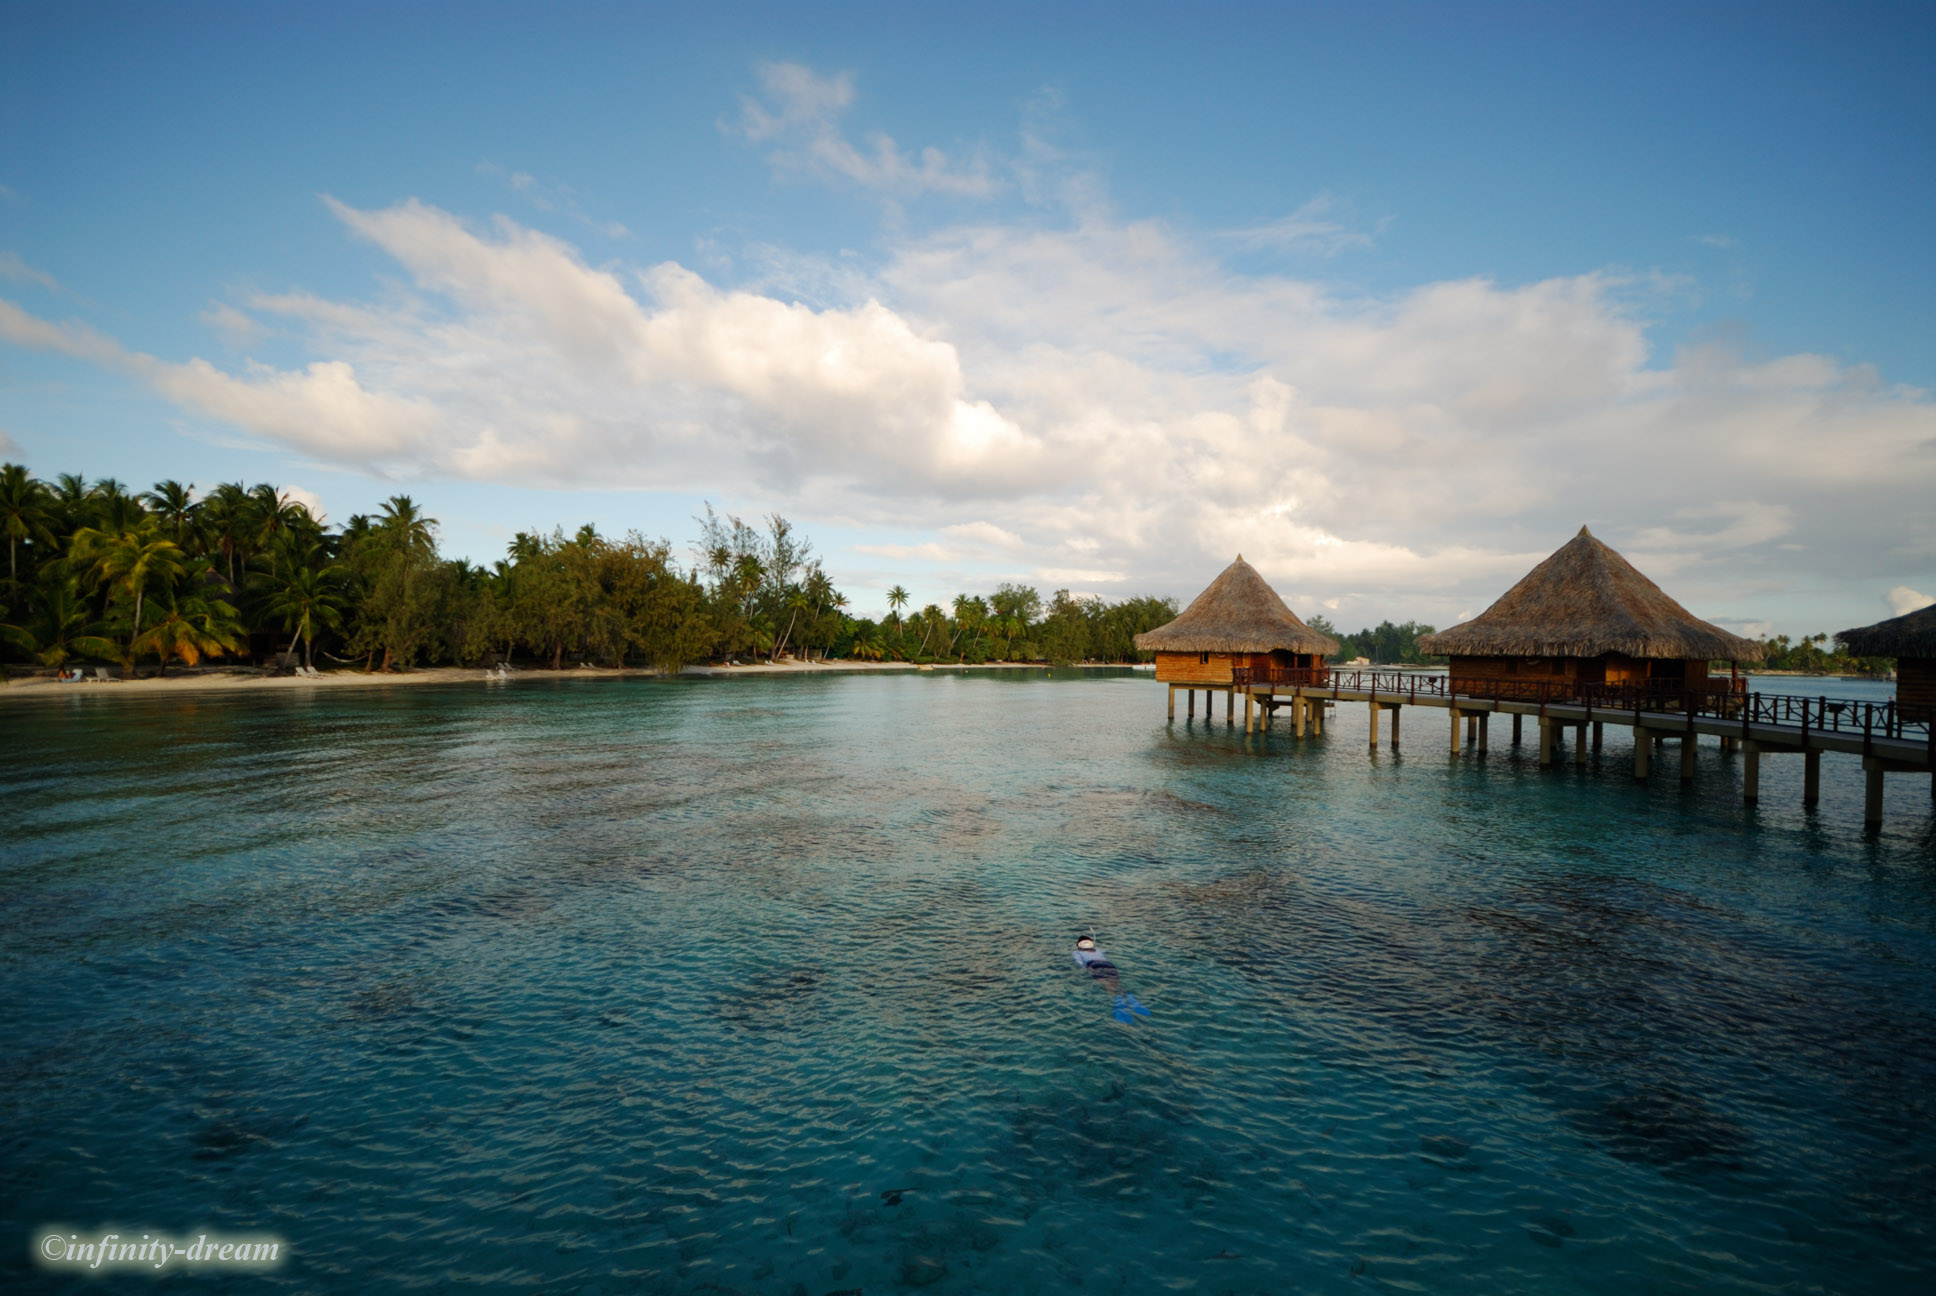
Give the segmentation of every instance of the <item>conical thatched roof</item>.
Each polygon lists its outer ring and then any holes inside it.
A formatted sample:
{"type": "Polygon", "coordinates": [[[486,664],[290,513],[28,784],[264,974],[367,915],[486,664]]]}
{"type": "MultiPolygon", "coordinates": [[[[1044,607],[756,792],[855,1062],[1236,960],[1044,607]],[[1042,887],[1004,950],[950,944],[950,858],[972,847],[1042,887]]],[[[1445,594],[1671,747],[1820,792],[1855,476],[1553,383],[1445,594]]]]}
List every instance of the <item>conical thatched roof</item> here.
{"type": "Polygon", "coordinates": [[[1292,612],[1268,583],[1240,555],[1174,621],[1134,637],[1135,646],[1143,651],[1242,653],[1260,653],[1280,650],[1304,654],[1337,654],[1338,642],[1311,629],[1292,612]]]}
{"type": "Polygon", "coordinates": [[[1420,648],[1431,654],[1468,656],[1593,657],[1614,652],[1635,658],[1762,660],[1763,646],[1697,619],[1583,526],[1577,536],[1539,565],[1476,619],[1418,640],[1420,648]]]}
{"type": "Polygon", "coordinates": [[[1846,651],[1857,656],[1936,658],[1936,604],[1872,625],[1839,632],[1836,637],[1846,651]]]}

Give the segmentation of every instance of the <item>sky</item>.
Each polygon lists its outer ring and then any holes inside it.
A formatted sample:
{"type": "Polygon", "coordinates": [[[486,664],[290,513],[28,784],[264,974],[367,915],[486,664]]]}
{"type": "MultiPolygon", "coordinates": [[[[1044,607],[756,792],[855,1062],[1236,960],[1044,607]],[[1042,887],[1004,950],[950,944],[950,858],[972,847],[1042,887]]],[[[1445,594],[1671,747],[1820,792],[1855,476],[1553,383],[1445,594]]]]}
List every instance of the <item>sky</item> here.
{"type": "Polygon", "coordinates": [[[407,492],[439,520],[445,553],[490,562],[518,531],[591,524],[691,545],[700,512],[793,519],[861,614],[901,583],[920,606],[1011,580],[1084,594],[1193,596],[1240,552],[1300,611],[1351,629],[1385,620],[1467,620],[1586,524],[1698,615],[1745,634],[1829,632],[1913,609],[1936,590],[1936,6],[1751,4],[911,5],[41,5],[0,0],[0,456],[45,476],[281,484],[336,524],[407,492]]]}

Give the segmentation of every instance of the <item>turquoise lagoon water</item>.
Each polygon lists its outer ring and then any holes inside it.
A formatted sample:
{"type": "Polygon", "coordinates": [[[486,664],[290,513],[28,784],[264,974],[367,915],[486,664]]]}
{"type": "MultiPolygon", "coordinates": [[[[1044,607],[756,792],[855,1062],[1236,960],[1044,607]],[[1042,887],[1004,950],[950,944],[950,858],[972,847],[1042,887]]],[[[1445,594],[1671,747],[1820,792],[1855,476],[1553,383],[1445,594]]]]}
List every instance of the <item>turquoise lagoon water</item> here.
{"type": "Polygon", "coordinates": [[[285,1238],[291,1259],[270,1277],[172,1276],[169,1289],[428,1290],[470,1281],[533,1291],[798,1292],[1882,1292],[1927,1290],[1936,1231],[1936,834],[1926,780],[1892,779],[1885,831],[1863,836],[1856,763],[1830,756],[1819,811],[1799,807],[1799,761],[1770,760],[1759,811],[1739,804],[1739,764],[1704,746],[1696,785],[1634,784],[1624,730],[1585,769],[1542,772],[1496,728],[1490,755],[1449,758],[1442,713],[1408,712],[1404,755],[1367,754],[1363,713],[1347,707],[1320,740],[1163,721],[1163,692],[1144,675],[945,674],[696,681],[550,681],[224,698],[75,696],[0,711],[2,1279],[14,1291],[74,1288],[26,1259],[39,1226],[262,1230],[285,1238]],[[1123,1027],[1068,952],[1093,930],[1155,1016],[1123,1027]]]}

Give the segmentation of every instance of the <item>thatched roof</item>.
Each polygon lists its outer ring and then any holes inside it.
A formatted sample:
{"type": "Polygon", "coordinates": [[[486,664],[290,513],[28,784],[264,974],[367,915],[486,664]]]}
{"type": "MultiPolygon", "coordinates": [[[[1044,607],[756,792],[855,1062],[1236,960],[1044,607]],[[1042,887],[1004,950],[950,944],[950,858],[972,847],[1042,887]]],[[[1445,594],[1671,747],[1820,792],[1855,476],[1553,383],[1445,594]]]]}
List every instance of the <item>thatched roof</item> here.
{"type": "Polygon", "coordinates": [[[1289,608],[1258,572],[1239,556],[1175,620],[1135,637],[1135,647],[1145,651],[1182,652],[1259,653],[1281,650],[1303,654],[1337,654],[1340,643],[1308,627],[1289,608]]]}
{"type": "Polygon", "coordinates": [[[1636,658],[1761,661],[1763,646],[1697,619],[1583,526],[1577,536],[1539,565],[1476,619],[1418,640],[1420,648],[1432,654],[1469,656],[1592,657],[1613,653],[1636,658]]]}
{"type": "Polygon", "coordinates": [[[1857,656],[1936,658],[1936,604],[1869,626],[1840,631],[1835,638],[1847,652],[1857,656]]]}

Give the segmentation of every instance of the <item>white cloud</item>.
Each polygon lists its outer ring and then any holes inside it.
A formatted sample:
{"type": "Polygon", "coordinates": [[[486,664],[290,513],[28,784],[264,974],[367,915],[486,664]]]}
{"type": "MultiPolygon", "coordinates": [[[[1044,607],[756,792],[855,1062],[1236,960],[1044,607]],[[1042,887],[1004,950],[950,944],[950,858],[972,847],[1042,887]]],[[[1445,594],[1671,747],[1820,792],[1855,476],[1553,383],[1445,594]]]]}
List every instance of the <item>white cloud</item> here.
{"type": "Polygon", "coordinates": [[[588,212],[578,193],[569,186],[544,181],[526,172],[510,170],[488,159],[477,163],[477,174],[500,180],[543,212],[564,214],[578,224],[606,238],[615,239],[627,237],[630,233],[627,227],[618,221],[595,217],[588,212]]]}
{"type": "Polygon", "coordinates": [[[60,292],[62,287],[53,276],[26,263],[17,253],[10,251],[0,251],[0,277],[19,283],[31,283],[51,291],[60,292]]]}
{"type": "Polygon", "coordinates": [[[258,320],[229,304],[216,302],[200,313],[201,321],[219,334],[232,349],[242,350],[258,344],[267,334],[267,330],[258,320]]]}
{"type": "Polygon", "coordinates": [[[1893,616],[1901,616],[1936,603],[1936,596],[1932,596],[1906,586],[1898,586],[1889,589],[1885,597],[1893,616]]]}
{"type": "Polygon", "coordinates": [[[1228,231],[1225,237],[1250,248],[1279,251],[1312,253],[1326,258],[1347,250],[1373,247],[1374,239],[1372,233],[1352,227],[1346,206],[1334,195],[1326,193],[1309,200],[1288,216],[1265,224],[1228,231]]]}
{"type": "Polygon", "coordinates": [[[5,456],[11,459],[21,454],[21,447],[4,430],[0,430],[0,456],[5,456]]]}
{"type": "MultiPolygon", "coordinates": [[[[592,265],[568,242],[501,217],[482,226],[414,200],[376,211],[330,204],[345,228],[394,260],[402,279],[366,302],[290,294],[249,298],[246,318],[273,321],[308,349],[297,368],[164,361],[0,301],[0,338],[130,372],[183,406],[325,463],[398,477],[453,476],[518,484],[720,491],[758,497],[803,519],[838,518],[891,536],[856,552],[910,562],[978,564],[1052,580],[1190,594],[1239,551],[1286,588],[1448,624],[1455,612],[1483,606],[1586,522],[1691,606],[1762,597],[1794,572],[1883,581],[1915,575],[1887,566],[1928,541],[1916,528],[1936,490],[1936,407],[1926,392],[1885,384],[1871,369],[1809,354],[1753,359],[1717,344],[1654,357],[1643,312],[1659,284],[1597,272],[1518,285],[1463,279],[1372,297],[1285,275],[1240,274],[1164,225],[1087,215],[1058,228],[983,223],[896,241],[880,263],[830,264],[762,248],[760,283],[727,287],[683,265],[592,265]],[[814,284],[815,306],[762,285],[814,284]]],[[[807,80],[796,97],[808,114],[845,104],[842,83],[807,80]]]]}
{"type": "Polygon", "coordinates": [[[317,494],[300,486],[284,484],[279,490],[292,502],[301,504],[317,522],[325,522],[327,518],[321,499],[317,494]]]}
{"type": "Polygon", "coordinates": [[[789,63],[764,63],[757,70],[765,98],[743,97],[737,133],[748,142],[768,147],[768,159],[778,173],[851,184],[892,197],[912,197],[926,192],[977,198],[991,196],[1000,187],[985,157],[978,154],[963,163],[932,146],[907,154],[886,134],[872,133],[858,146],[844,134],[839,120],[855,99],[851,73],[824,78],[805,66],[789,63]]]}

